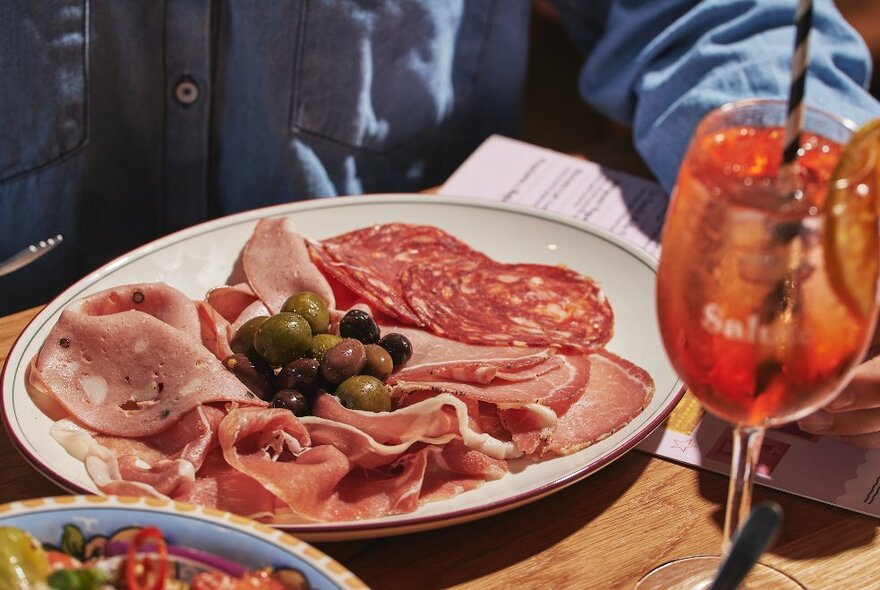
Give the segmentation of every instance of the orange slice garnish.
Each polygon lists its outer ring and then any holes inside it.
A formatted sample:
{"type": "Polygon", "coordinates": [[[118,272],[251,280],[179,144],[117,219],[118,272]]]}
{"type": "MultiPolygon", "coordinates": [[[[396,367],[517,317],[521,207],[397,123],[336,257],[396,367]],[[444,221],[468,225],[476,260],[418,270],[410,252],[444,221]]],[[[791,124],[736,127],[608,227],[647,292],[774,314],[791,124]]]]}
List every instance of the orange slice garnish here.
{"type": "Polygon", "coordinates": [[[826,271],[833,289],[851,311],[862,317],[869,317],[875,304],[880,248],[878,241],[878,190],[880,186],[880,119],[876,119],[860,128],[854,135],[844,150],[831,178],[825,206],[827,214],[824,238],[826,271]]]}

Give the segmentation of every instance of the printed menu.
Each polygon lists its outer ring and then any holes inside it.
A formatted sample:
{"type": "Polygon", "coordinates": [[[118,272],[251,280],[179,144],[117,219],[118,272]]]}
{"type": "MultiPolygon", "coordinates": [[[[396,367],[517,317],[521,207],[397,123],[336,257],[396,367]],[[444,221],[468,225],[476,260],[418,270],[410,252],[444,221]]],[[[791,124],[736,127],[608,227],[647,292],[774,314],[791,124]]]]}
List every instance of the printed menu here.
{"type": "MultiPolygon", "coordinates": [[[[603,228],[630,241],[656,258],[660,253],[659,238],[668,200],[666,193],[655,183],[578,158],[501,136],[491,136],[470,156],[438,191],[442,195],[483,198],[537,208],[573,217],[603,228]]],[[[795,424],[767,431],[761,451],[756,483],[880,518],[880,450],[858,449],[832,439],[803,432],[795,424]]],[[[671,460],[725,474],[729,471],[732,446],[731,427],[703,411],[699,402],[687,392],[664,423],[637,446],[639,450],[671,460]]]]}

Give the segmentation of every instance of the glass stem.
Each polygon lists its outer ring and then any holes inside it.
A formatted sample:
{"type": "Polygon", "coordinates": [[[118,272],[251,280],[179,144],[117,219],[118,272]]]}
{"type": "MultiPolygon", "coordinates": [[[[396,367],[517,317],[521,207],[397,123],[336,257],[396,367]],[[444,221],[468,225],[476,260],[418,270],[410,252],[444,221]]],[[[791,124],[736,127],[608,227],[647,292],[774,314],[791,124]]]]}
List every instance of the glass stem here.
{"type": "Polygon", "coordinates": [[[724,526],[722,548],[722,554],[726,554],[731,546],[732,537],[748,516],[751,508],[751,500],[754,476],[765,432],[763,428],[733,426],[733,447],[731,471],[724,526]]]}

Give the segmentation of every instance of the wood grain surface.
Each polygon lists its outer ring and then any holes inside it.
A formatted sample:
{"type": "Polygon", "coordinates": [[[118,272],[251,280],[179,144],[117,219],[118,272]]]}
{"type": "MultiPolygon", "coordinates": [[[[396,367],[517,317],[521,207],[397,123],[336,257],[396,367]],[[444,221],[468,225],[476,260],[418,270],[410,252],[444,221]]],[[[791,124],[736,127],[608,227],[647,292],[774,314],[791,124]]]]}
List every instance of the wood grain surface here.
{"type": "MultiPolygon", "coordinates": [[[[372,587],[381,589],[434,588],[631,588],[644,572],[664,561],[692,554],[717,552],[727,478],[632,451],[594,475],[543,499],[498,515],[456,526],[389,538],[316,544],[372,587]]],[[[779,492],[758,487],[754,500],[772,499],[781,505],[786,516],[781,535],[763,561],[786,571],[808,588],[825,589],[880,588],[880,544],[876,519],[779,492]]],[[[43,477],[20,456],[5,433],[0,439],[0,502],[66,493],[43,477]]],[[[0,359],[4,360],[16,337],[39,309],[35,308],[0,319],[0,359]]],[[[804,477],[819,477],[823,474],[805,473],[804,477]]]]}

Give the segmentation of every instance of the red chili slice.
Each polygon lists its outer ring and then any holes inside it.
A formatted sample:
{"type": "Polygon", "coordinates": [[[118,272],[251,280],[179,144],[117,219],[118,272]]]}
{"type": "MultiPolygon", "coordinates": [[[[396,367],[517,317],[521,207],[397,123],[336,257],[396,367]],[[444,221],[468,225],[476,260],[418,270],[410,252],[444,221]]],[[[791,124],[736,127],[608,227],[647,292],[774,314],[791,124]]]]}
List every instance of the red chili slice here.
{"type": "Polygon", "coordinates": [[[456,340],[478,344],[536,346],[551,346],[588,351],[600,348],[610,340],[613,330],[613,313],[608,301],[597,284],[591,279],[566,268],[535,264],[507,264],[491,261],[473,261],[466,264],[424,264],[411,266],[401,276],[403,291],[409,306],[432,331],[456,340]]]}
{"type": "Polygon", "coordinates": [[[137,533],[129,547],[125,569],[126,583],[128,590],[164,590],[166,586],[166,580],[168,568],[168,557],[167,546],[160,530],[155,527],[145,527],[137,533]],[[155,543],[158,556],[155,560],[145,557],[140,561],[137,554],[140,548],[144,546],[151,541],[155,543]],[[143,587],[142,583],[147,583],[155,575],[152,585],[143,587]],[[141,566],[143,571],[139,571],[138,566],[141,566]]]}

